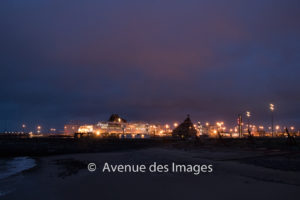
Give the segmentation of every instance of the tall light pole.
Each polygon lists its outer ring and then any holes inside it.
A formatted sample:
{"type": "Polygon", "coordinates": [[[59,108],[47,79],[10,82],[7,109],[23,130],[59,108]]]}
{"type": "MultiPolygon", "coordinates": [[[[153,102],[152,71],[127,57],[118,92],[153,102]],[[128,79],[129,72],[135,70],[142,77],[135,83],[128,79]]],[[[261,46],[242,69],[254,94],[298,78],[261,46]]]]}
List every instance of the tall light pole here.
{"type": "Polygon", "coordinates": [[[41,131],[41,126],[37,126],[37,133],[39,134],[41,131]]]}
{"type": "Polygon", "coordinates": [[[250,120],[251,114],[248,110],[246,113],[246,114],[248,121],[248,132],[250,135],[250,126],[249,128],[250,124],[250,120]]]}
{"type": "Polygon", "coordinates": [[[237,119],[238,125],[239,137],[243,136],[242,135],[242,127],[243,123],[242,120],[242,116],[240,113],[238,116],[238,121],[237,119]]]}
{"type": "Polygon", "coordinates": [[[25,132],[26,125],[24,124],[22,124],[23,133],[24,132],[25,132]]]}
{"type": "Polygon", "coordinates": [[[274,137],[274,124],[273,126],[274,122],[274,112],[275,108],[274,104],[271,103],[270,105],[271,117],[271,125],[272,133],[272,137],[274,137]]]}

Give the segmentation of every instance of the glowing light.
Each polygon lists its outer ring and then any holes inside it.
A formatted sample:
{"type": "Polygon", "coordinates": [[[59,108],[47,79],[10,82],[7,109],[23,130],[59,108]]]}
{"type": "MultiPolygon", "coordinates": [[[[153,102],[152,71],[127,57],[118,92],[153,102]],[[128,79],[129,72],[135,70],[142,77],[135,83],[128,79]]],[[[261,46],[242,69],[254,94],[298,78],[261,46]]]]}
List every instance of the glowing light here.
{"type": "Polygon", "coordinates": [[[178,123],[175,122],[174,125],[175,129],[178,125],[178,123]]]}
{"type": "Polygon", "coordinates": [[[235,138],[239,137],[239,134],[238,133],[234,133],[233,132],[232,137],[235,138]]]}
{"type": "Polygon", "coordinates": [[[275,107],[274,104],[271,103],[270,106],[270,110],[273,111],[274,111],[275,107]]]}
{"type": "Polygon", "coordinates": [[[85,126],[80,126],[78,130],[79,133],[89,133],[93,132],[93,125],[83,125],[85,126]]]}
{"type": "Polygon", "coordinates": [[[246,115],[248,118],[251,116],[251,113],[248,111],[247,110],[246,115]]]}
{"type": "Polygon", "coordinates": [[[40,133],[41,131],[41,126],[37,126],[37,133],[40,133]]]}
{"type": "Polygon", "coordinates": [[[219,128],[220,127],[225,124],[224,123],[224,122],[216,122],[216,124],[219,128]]]}
{"type": "Polygon", "coordinates": [[[26,125],[24,124],[23,123],[22,128],[26,128],[26,125]]]}

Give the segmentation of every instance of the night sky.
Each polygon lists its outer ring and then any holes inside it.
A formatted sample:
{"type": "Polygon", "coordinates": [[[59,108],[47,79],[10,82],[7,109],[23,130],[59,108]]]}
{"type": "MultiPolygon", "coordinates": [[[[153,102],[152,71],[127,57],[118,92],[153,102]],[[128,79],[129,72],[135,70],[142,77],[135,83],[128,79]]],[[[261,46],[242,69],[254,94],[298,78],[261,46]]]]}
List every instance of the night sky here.
{"type": "Polygon", "coordinates": [[[247,1],[235,0],[153,0],[149,1],[133,0],[25,0],[1,0],[0,7],[0,131],[6,128],[17,129],[24,123],[33,126],[53,127],[62,129],[64,124],[72,120],[84,123],[92,123],[103,120],[107,120],[112,113],[117,113],[126,119],[135,121],[166,122],[182,121],[189,113],[193,121],[212,122],[222,120],[233,125],[236,121],[237,114],[248,110],[252,112],[252,120],[258,124],[269,125],[271,118],[268,109],[269,103],[275,103],[275,124],[300,126],[300,0],[251,0],[247,1]]]}

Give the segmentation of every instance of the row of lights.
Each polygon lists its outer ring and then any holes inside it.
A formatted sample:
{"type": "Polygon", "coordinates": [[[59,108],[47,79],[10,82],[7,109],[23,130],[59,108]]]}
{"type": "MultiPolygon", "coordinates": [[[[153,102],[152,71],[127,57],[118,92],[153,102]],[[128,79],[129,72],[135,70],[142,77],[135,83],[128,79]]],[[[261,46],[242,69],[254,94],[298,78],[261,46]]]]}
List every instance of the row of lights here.
{"type": "MultiPolygon", "coordinates": [[[[273,121],[274,121],[273,117],[273,113],[275,109],[274,103],[273,105],[272,102],[269,106],[269,108],[272,113],[272,126],[268,128],[271,129],[272,129],[272,137],[273,135],[273,121]]],[[[250,126],[250,122],[249,118],[251,117],[251,113],[250,111],[246,111],[246,115],[248,119],[248,131],[250,126]]],[[[218,122],[215,124],[219,127],[217,128],[223,128],[221,129],[226,130],[226,127],[222,127],[224,124],[224,122],[218,122]]],[[[42,128],[41,126],[37,126],[37,131],[39,134],[42,128]]],[[[173,124],[174,128],[178,127],[178,123],[176,122],[173,124]]],[[[277,130],[281,129],[280,128],[280,126],[278,125],[274,128],[277,130]]],[[[165,126],[166,129],[169,129],[170,127],[167,123],[165,126]]],[[[56,130],[55,128],[51,128],[50,131],[55,132],[56,130]]],[[[24,123],[22,126],[23,130],[24,128],[25,130],[26,126],[24,123]]],[[[259,126],[259,129],[263,130],[264,128],[263,126],[259,126]]],[[[205,125],[208,126],[210,125],[209,122],[206,122],[205,125]]],[[[294,126],[290,127],[291,130],[294,130],[294,126]]],[[[121,120],[119,117],[118,122],[121,122],[121,120]]],[[[230,130],[232,130],[231,128],[230,130]]]]}
{"type": "MultiPolygon", "coordinates": [[[[37,129],[37,133],[40,133],[42,128],[43,127],[39,125],[35,128],[37,129]]],[[[51,132],[55,132],[57,130],[54,128],[50,128],[50,129],[51,132]]],[[[22,124],[22,128],[25,129],[27,127],[26,124],[22,124]]]]}

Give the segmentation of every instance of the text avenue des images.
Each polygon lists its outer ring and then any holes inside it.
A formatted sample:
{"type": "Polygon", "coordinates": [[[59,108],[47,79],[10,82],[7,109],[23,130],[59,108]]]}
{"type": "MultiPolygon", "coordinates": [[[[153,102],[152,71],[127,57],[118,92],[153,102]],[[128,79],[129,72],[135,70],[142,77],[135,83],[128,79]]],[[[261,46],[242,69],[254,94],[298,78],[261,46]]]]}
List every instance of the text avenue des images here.
{"type": "Polygon", "coordinates": [[[170,164],[159,164],[155,162],[152,164],[147,166],[143,164],[138,165],[120,164],[110,164],[106,162],[105,162],[101,171],[104,173],[144,173],[148,172],[153,173],[166,173],[170,172],[175,173],[193,173],[194,175],[198,175],[201,173],[209,173],[213,172],[213,165],[209,164],[210,165],[202,164],[203,165],[197,164],[177,164],[173,162],[169,165],[170,164]]]}

